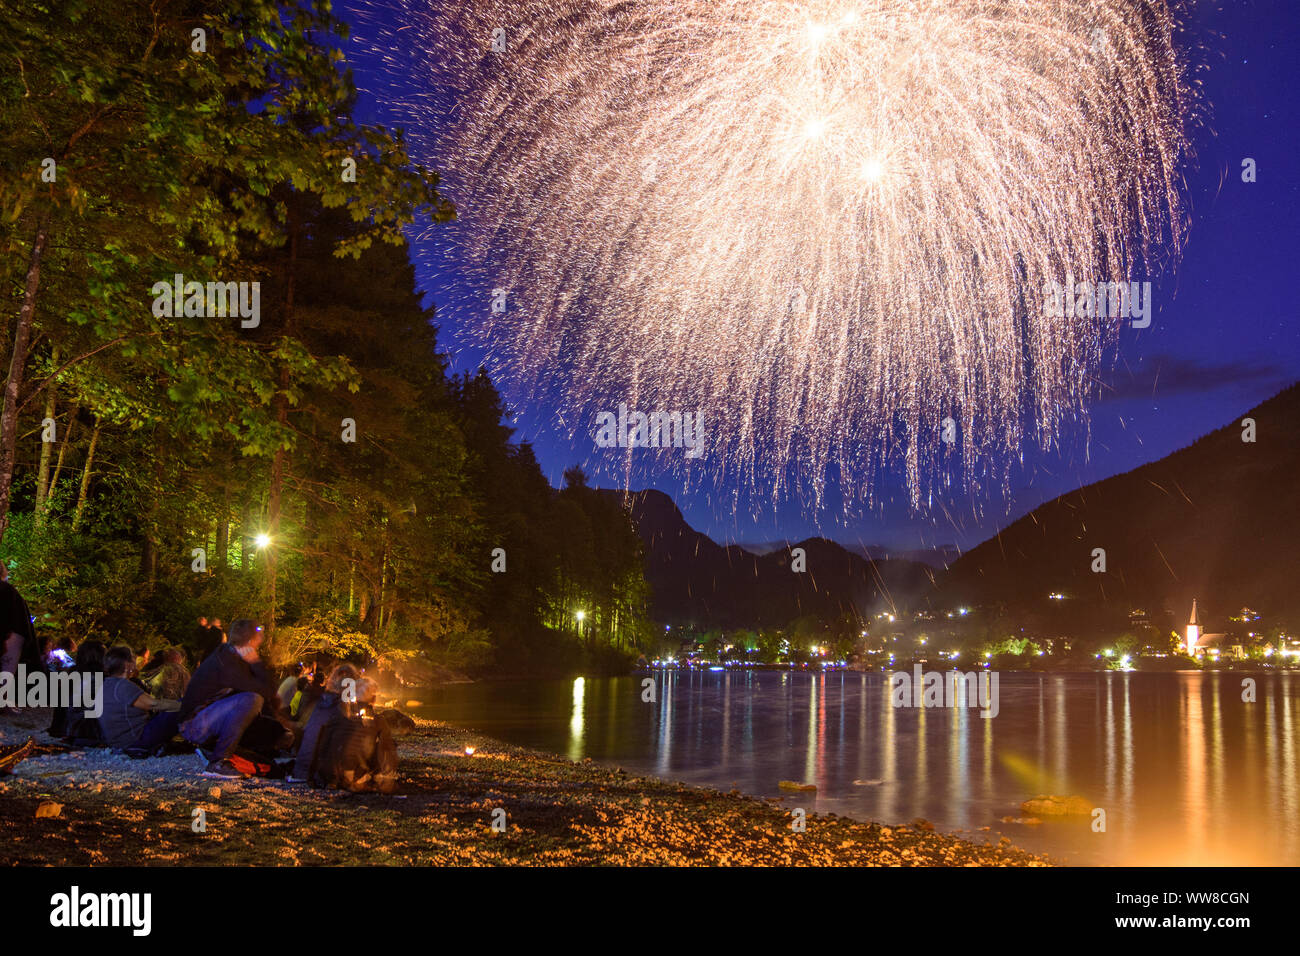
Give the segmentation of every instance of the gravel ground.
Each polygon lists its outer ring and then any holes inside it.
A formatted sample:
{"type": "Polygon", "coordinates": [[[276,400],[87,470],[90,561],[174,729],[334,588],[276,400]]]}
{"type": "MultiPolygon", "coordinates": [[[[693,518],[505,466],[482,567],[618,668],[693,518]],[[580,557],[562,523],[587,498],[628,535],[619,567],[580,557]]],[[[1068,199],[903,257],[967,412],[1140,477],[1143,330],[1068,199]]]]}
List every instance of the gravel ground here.
{"type": "MultiPolygon", "coordinates": [[[[417,720],[417,730],[398,739],[401,767],[399,792],[390,796],[326,791],[262,780],[220,781],[200,776],[201,758],[191,755],[135,761],[100,749],[45,753],[24,760],[0,782],[0,864],[21,865],[703,865],[998,866],[1047,865],[1051,862],[1008,845],[973,842],[933,832],[924,821],[900,827],[809,814],[805,832],[793,832],[787,806],[797,806],[798,796],[770,800],[682,785],[508,745],[439,723],[417,720]],[[505,832],[493,831],[494,809],[506,810],[505,832]],[[477,746],[472,758],[461,751],[467,742],[477,746]],[[196,833],[196,810],[202,810],[203,830],[196,833]]],[[[30,736],[47,745],[48,710],[0,716],[0,743],[18,743],[30,736]]]]}

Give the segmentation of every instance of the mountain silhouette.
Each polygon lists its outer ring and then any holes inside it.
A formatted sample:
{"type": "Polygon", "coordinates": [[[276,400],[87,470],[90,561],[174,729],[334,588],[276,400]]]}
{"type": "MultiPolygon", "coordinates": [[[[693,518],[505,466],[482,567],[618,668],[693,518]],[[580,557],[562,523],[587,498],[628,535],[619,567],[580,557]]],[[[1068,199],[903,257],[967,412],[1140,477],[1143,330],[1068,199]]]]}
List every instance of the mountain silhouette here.
{"type": "Polygon", "coordinates": [[[824,538],[812,538],[760,555],[736,545],[723,546],[690,527],[671,498],[658,490],[603,492],[621,498],[645,547],[646,574],[652,590],[652,616],[662,623],[717,627],[779,627],[808,614],[828,621],[850,612],[864,617],[882,611],[998,604],[1011,608],[1039,605],[1049,593],[1060,592],[1095,606],[1184,609],[1194,598],[1220,616],[1247,605],[1269,616],[1295,616],[1300,610],[1300,583],[1296,580],[1300,518],[1295,489],[1300,470],[1300,385],[1293,385],[1232,422],[1158,461],[1084,487],[1046,502],[941,570],[898,557],[876,561],[824,538]],[[804,549],[807,571],[791,571],[793,548],[804,549]],[[1255,422],[1255,442],[1243,441],[1243,418],[1255,422]],[[1105,573],[1094,572],[1094,548],[1105,551],[1105,573]]]}
{"type": "Polygon", "coordinates": [[[722,628],[782,626],[799,617],[812,616],[828,621],[864,609],[892,609],[933,589],[934,570],[919,562],[904,560],[870,560],[827,539],[811,538],[766,554],[755,554],[737,545],[723,546],[690,527],[671,498],[655,489],[629,493],[606,491],[621,497],[645,546],[647,578],[652,590],[652,616],[660,622],[722,628]],[[792,571],[795,549],[803,549],[803,572],[792,571]]]}
{"type": "Polygon", "coordinates": [[[1055,591],[1093,602],[1189,609],[1193,598],[1222,615],[1247,605],[1268,615],[1293,615],[1300,607],[1300,590],[1296,580],[1300,516],[1295,483],[1300,472],[1300,385],[1293,385],[1232,422],[1164,458],[1048,501],[954,562],[942,580],[939,601],[949,603],[1025,602],[1055,591]],[[1106,572],[1093,573],[1093,550],[1104,549],[1106,572]],[[1244,418],[1255,421],[1255,442],[1243,441],[1244,418]]]}

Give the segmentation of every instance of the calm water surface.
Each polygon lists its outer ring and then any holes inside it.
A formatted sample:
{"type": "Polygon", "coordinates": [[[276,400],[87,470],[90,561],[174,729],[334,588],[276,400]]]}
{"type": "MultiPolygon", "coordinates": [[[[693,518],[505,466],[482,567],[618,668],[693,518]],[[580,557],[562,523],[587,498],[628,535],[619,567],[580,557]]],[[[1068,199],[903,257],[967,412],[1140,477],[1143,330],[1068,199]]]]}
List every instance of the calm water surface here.
{"type": "Polygon", "coordinates": [[[974,708],[894,708],[885,674],[691,670],[656,672],[656,702],[642,702],[642,676],[470,684],[442,688],[421,714],[577,760],[589,757],[636,773],[767,796],[786,796],[785,806],[893,824],[923,816],[940,828],[981,840],[1007,835],[1020,846],[1078,864],[1187,865],[1300,864],[1300,676],[1286,673],[1000,674],[998,715],[984,720],[974,708]],[[1000,822],[1004,816],[1020,817],[1019,802],[1040,793],[1079,794],[1106,811],[1106,833],[1094,833],[1088,818],[1030,826],[1000,822]],[[781,779],[815,783],[816,794],[780,792],[781,779]],[[1242,702],[1242,679],[1256,680],[1256,703],[1242,702]]]}

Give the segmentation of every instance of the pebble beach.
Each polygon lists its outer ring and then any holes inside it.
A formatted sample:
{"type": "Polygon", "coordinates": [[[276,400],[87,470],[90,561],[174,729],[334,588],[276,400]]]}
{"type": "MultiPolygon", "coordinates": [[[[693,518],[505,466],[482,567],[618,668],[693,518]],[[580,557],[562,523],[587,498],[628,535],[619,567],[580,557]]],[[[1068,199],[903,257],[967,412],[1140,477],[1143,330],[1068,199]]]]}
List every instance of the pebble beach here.
{"type": "Polygon", "coordinates": [[[802,833],[791,827],[800,795],[766,799],[632,775],[622,770],[509,745],[440,723],[416,718],[414,730],[397,738],[402,767],[398,792],[391,795],[313,789],[274,780],[219,781],[201,776],[202,764],[197,755],[134,760],[103,749],[61,750],[44,732],[50,712],[33,710],[0,716],[0,744],[16,744],[33,736],[40,752],[19,762],[11,774],[0,778],[1,863],[14,866],[337,865],[454,866],[1045,866],[1052,861],[999,841],[961,838],[937,832],[927,822],[871,823],[808,813],[802,833]]]}

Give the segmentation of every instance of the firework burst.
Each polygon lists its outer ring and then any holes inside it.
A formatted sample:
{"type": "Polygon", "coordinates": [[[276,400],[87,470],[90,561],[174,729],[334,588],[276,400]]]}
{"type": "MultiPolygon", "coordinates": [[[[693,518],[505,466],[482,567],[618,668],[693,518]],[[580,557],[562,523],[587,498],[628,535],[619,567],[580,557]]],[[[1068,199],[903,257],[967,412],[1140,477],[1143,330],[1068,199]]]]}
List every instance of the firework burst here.
{"type": "Polygon", "coordinates": [[[868,500],[879,468],[904,469],[915,505],[949,462],[968,477],[997,471],[1031,443],[1049,447],[1066,421],[1085,417],[1092,375],[1115,337],[1117,322],[1046,315],[1042,289],[1071,275],[1097,281],[1144,277],[1177,253],[1184,226],[1180,189],[1193,87],[1175,41],[1178,11],[1162,0],[686,0],[466,2],[444,9],[408,0],[401,26],[376,33],[397,78],[417,77],[425,93],[404,101],[416,154],[444,172],[461,217],[459,238],[483,285],[476,331],[516,400],[541,388],[560,389],[576,432],[589,433],[596,413],[622,401],[634,408],[707,411],[708,464],[779,496],[791,480],[819,496],[830,467],[854,495],[868,500]],[[506,290],[506,312],[490,310],[491,289],[506,290]],[[951,418],[957,438],[943,442],[944,420],[951,418]]]}

